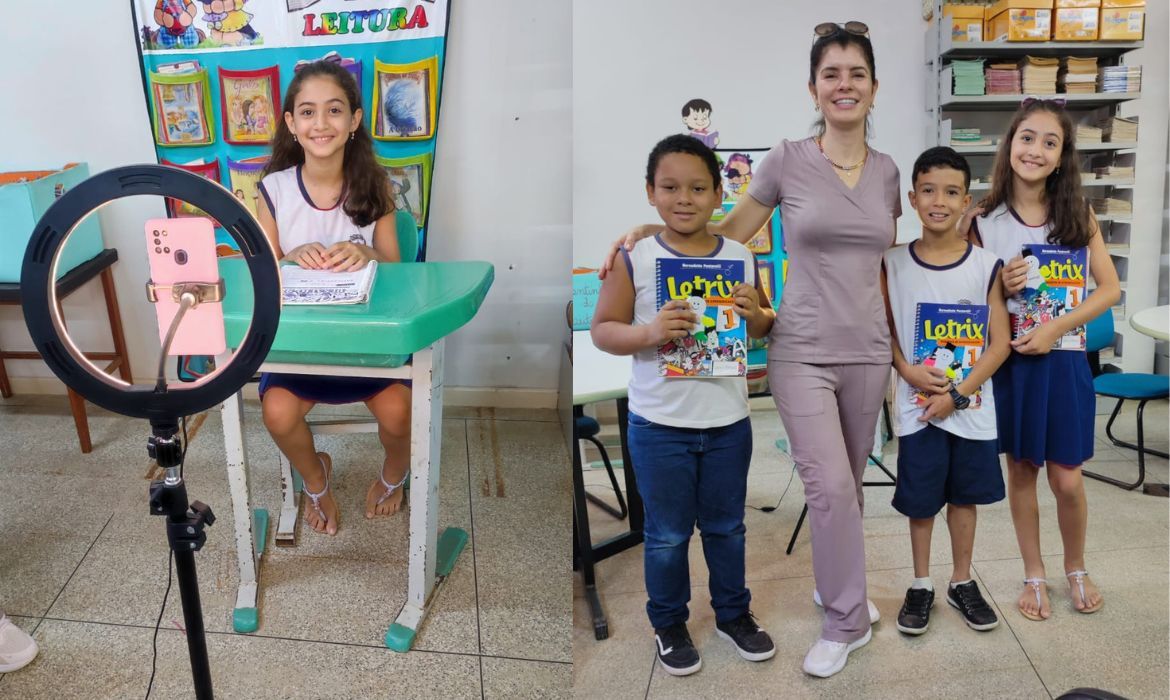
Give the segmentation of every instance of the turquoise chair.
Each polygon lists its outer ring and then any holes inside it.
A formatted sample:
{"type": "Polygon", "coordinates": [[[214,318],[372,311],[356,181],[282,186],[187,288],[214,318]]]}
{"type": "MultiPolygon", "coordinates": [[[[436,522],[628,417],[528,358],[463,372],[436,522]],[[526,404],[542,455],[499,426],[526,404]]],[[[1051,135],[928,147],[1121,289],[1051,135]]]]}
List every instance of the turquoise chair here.
{"type": "MultiPolygon", "coordinates": [[[[1150,401],[1170,398],[1170,376],[1156,374],[1123,372],[1119,373],[1101,373],[1093,379],[1095,394],[1118,399],[1106,426],[1106,435],[1114,445],[1136,450],[1138,454],[1138,477],[1135,482],[1129,483],[1086,470],[1081,470],[1084,476],[1113,484],[1127,490],[1133,490],[1143,483],[1145,476],[1145,455],[1150,454],[1167,458],[1167,453],[1145,447],[1143,414],[1145,405],[1150,401]],[[1112,427],[1125,400],[1138,400],[1137,417],[1137,444],[1121,441],[1112,434],[1112,427]]],[[[1097,352],[1112,345],[1114,333],[1114,320],[1111,310],[1106,311],[1086,325],[1086,347],[1089,352],[1097,352]]]]}
{"type": "Polygon", "coordinates": [[[419,249],[419,243],[418,226],[410,212],[406,210],[397,210],[395,220],[400,253],[400,261],[405,262],[413,262],[417,260],[419,249]]]}

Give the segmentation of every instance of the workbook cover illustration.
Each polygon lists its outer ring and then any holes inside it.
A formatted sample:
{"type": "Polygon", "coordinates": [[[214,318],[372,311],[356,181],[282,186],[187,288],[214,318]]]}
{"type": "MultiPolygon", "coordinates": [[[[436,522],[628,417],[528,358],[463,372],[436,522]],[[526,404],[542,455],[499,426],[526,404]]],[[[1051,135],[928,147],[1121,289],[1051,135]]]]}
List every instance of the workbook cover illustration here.
{"type": "MultiPolygon", "coordinates": [[[[1088,265],[1088,249],[1051,244],[1033,244],[1023,246],[1021,254],[1028,267],[1027,278],[1024,289],[1007,303],[1011,318],[1013,340],[1027,334],[1041,325],[1070,312],[1081,304],[1085,297],[1088,265]]],[[[1055,342],[1052,349],[1069,350],[1084,350],[1086,346],[1084,326],[1078,326],[1065,334],[1055,342]]]]}
{"type": "MultiPolygon", "coordinates": [[[[985,349],[989,317],[988,305],[919,303],[915,314],[913,357],[913,363],[944,369],[948,378],[955,386],[964,380],[985,349]]],[[[911,386],[911,402],[920,406],[925,404],[928,395],[911,386]]],[[[982,402],[981,391],[977,390],[970,398],[970,409],[980,408],[982,402]]]]}
{"type": "Polygon", "coordinates": [[[665,377],[729,377],[746,376],[747,362],[747,339],[746,324],[734,310],[732,291],[736,285],[745,280],[745,261],[741,259],[697,258],[677,258],[669,257],[656,260],[656,308],[660,309],[670,300],[684,300],[701,319],[686,337],[669,341],[657,349],[658,375],[665,377]]]}

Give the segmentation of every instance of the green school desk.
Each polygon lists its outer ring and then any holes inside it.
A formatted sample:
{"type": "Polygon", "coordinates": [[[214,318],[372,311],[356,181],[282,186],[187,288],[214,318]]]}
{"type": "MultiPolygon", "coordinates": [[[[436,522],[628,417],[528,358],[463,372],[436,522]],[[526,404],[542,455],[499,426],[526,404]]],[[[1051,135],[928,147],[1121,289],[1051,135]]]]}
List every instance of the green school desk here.
{"type": "MultiPolygon", "coordinates": [[[[467,539],[467,532],[449,527],[439,536],[437,525],[443,373],[443,338],[472,320],[495,278],[492,265],[483,261],[379,264],[370,302],[365,304],[328,306],[284,306],[273,346],[260,370],[270,372],[411,379],[413,383],[411,469],[409,500],[409,560],[407,601],[386,634],[385,645],[397,651],[408,651],[427,612],[432,591],[450,572],[467,539]]],[[[251,508],[243,430],[242,393],[237,393],[222,404],[224,433],[240,578],[232,625],[237,632],[254,632],[258,627],[259,570],[268,526],[267,511],[251,508]]],[[[224,315],[229,348],[237,347],[247,331],[253,303],[252,288],[245,264],[240,259],[223,259],[219,267],[225,283],[224,315]]],[[[286,461],[282,459],[284,501],[277,534],[292,538],[298,515],[300,480],[293,477],[286,461]]]]}

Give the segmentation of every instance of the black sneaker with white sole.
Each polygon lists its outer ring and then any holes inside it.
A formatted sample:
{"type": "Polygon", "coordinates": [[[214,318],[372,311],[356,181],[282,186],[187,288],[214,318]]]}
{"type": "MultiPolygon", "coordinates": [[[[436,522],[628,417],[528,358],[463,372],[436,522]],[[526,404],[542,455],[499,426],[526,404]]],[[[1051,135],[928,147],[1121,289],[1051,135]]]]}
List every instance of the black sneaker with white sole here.
{"type": "Polygon", "coordinates": [[[968,626],[976,631],[985,631],[995,628],[999,622],[997,615],[984,599],[975,581],[971,580],[966,583],[955,586],[948,586],[947,599],[949,604],[959,610],[968,626]]]}
{"type": "Polygon", "coordinates": [[[776,648],[768,633],[759,626],[752,613],[749,611],[736,618],[727,622],[716,624],[717,634],[731,643],[742,658],[751,661],[762,661],[772,658],[776,652],[776,648]]]}
{"type": "Polygon", "coordinates": [[[664,628],[655,630],[655,637],[659,662],[668,674],[676,676],[683,676],[693,674],[701,669],[701,658],[693,643],[684,622],[664,628]]]}
{"type": "Polygon", "coordinates": [[[898,615],[896,625],[899,631],[912,635],[920,635],[927,631],[929,623],[930,612],[934,602],[934,591],[923,588],[909,588],[907,592],[903,604],[898,615]]]}

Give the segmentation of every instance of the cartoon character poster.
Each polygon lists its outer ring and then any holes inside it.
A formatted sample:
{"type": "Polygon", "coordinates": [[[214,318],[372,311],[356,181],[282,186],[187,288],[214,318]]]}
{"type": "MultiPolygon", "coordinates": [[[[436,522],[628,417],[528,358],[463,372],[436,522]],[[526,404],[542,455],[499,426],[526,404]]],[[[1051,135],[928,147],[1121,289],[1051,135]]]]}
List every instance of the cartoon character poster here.
{"type": "Polygon", "coordinates": [[[154,102],[154,116],[156,144],[190,146],[209,144],[215,140],[208,117],[209,107],[205,72],[181,75],[168,75],[152,74],[152,94],[154,102]]]}
{"type": "Polygon", "coordinates": [[[703,142],[708,148],[715,149],[719,143],[719,132],[711,127],[712,106],[706,99],[696,98],[685,103],[681,111],[683,124],[687,134],[703,142]]]}
{"type": "Polygon", "coordinates": [[[657,349],[658,375],[665,377],[724,377],[747,376],[747,337],[746,323],[735,311],[731,293],[736,285],[746,280],[745,261],[738,259],[706,258],[701,259],[665,257],[656,260],[656,300],[658,309],[671,300],[684,300],[699,319],[689,335],[666,343],[657,349]]]}
{"type": "Polygon", "coordinates": [[[255,15],[247,10],[257,4],[256,0],[214,0],[199,2],[191,0],[156,0],[153,4],[153,11],[148,16],[153,20],[153,24],[144,24],[141,29],[142,44],[147,50],[204,49],[247,46],[263,44],[263,36],[251,25],[255,15]]]}
{"type": "MultiPolygon", "coordinates": [[[[913,363],[942,369],[950,381],[955,384],[962,382],[983,352],[986,344],[989,315],[988,305],[919,303],[916,310],[914,329],[913,363]]],[[[927,395],[910,386],[911,400],[916,405],[925,405],[927,395]]],[[[971,397],[970,408],[979,408],[982,403],[981,391],[977,391],[971,397]]]]}

